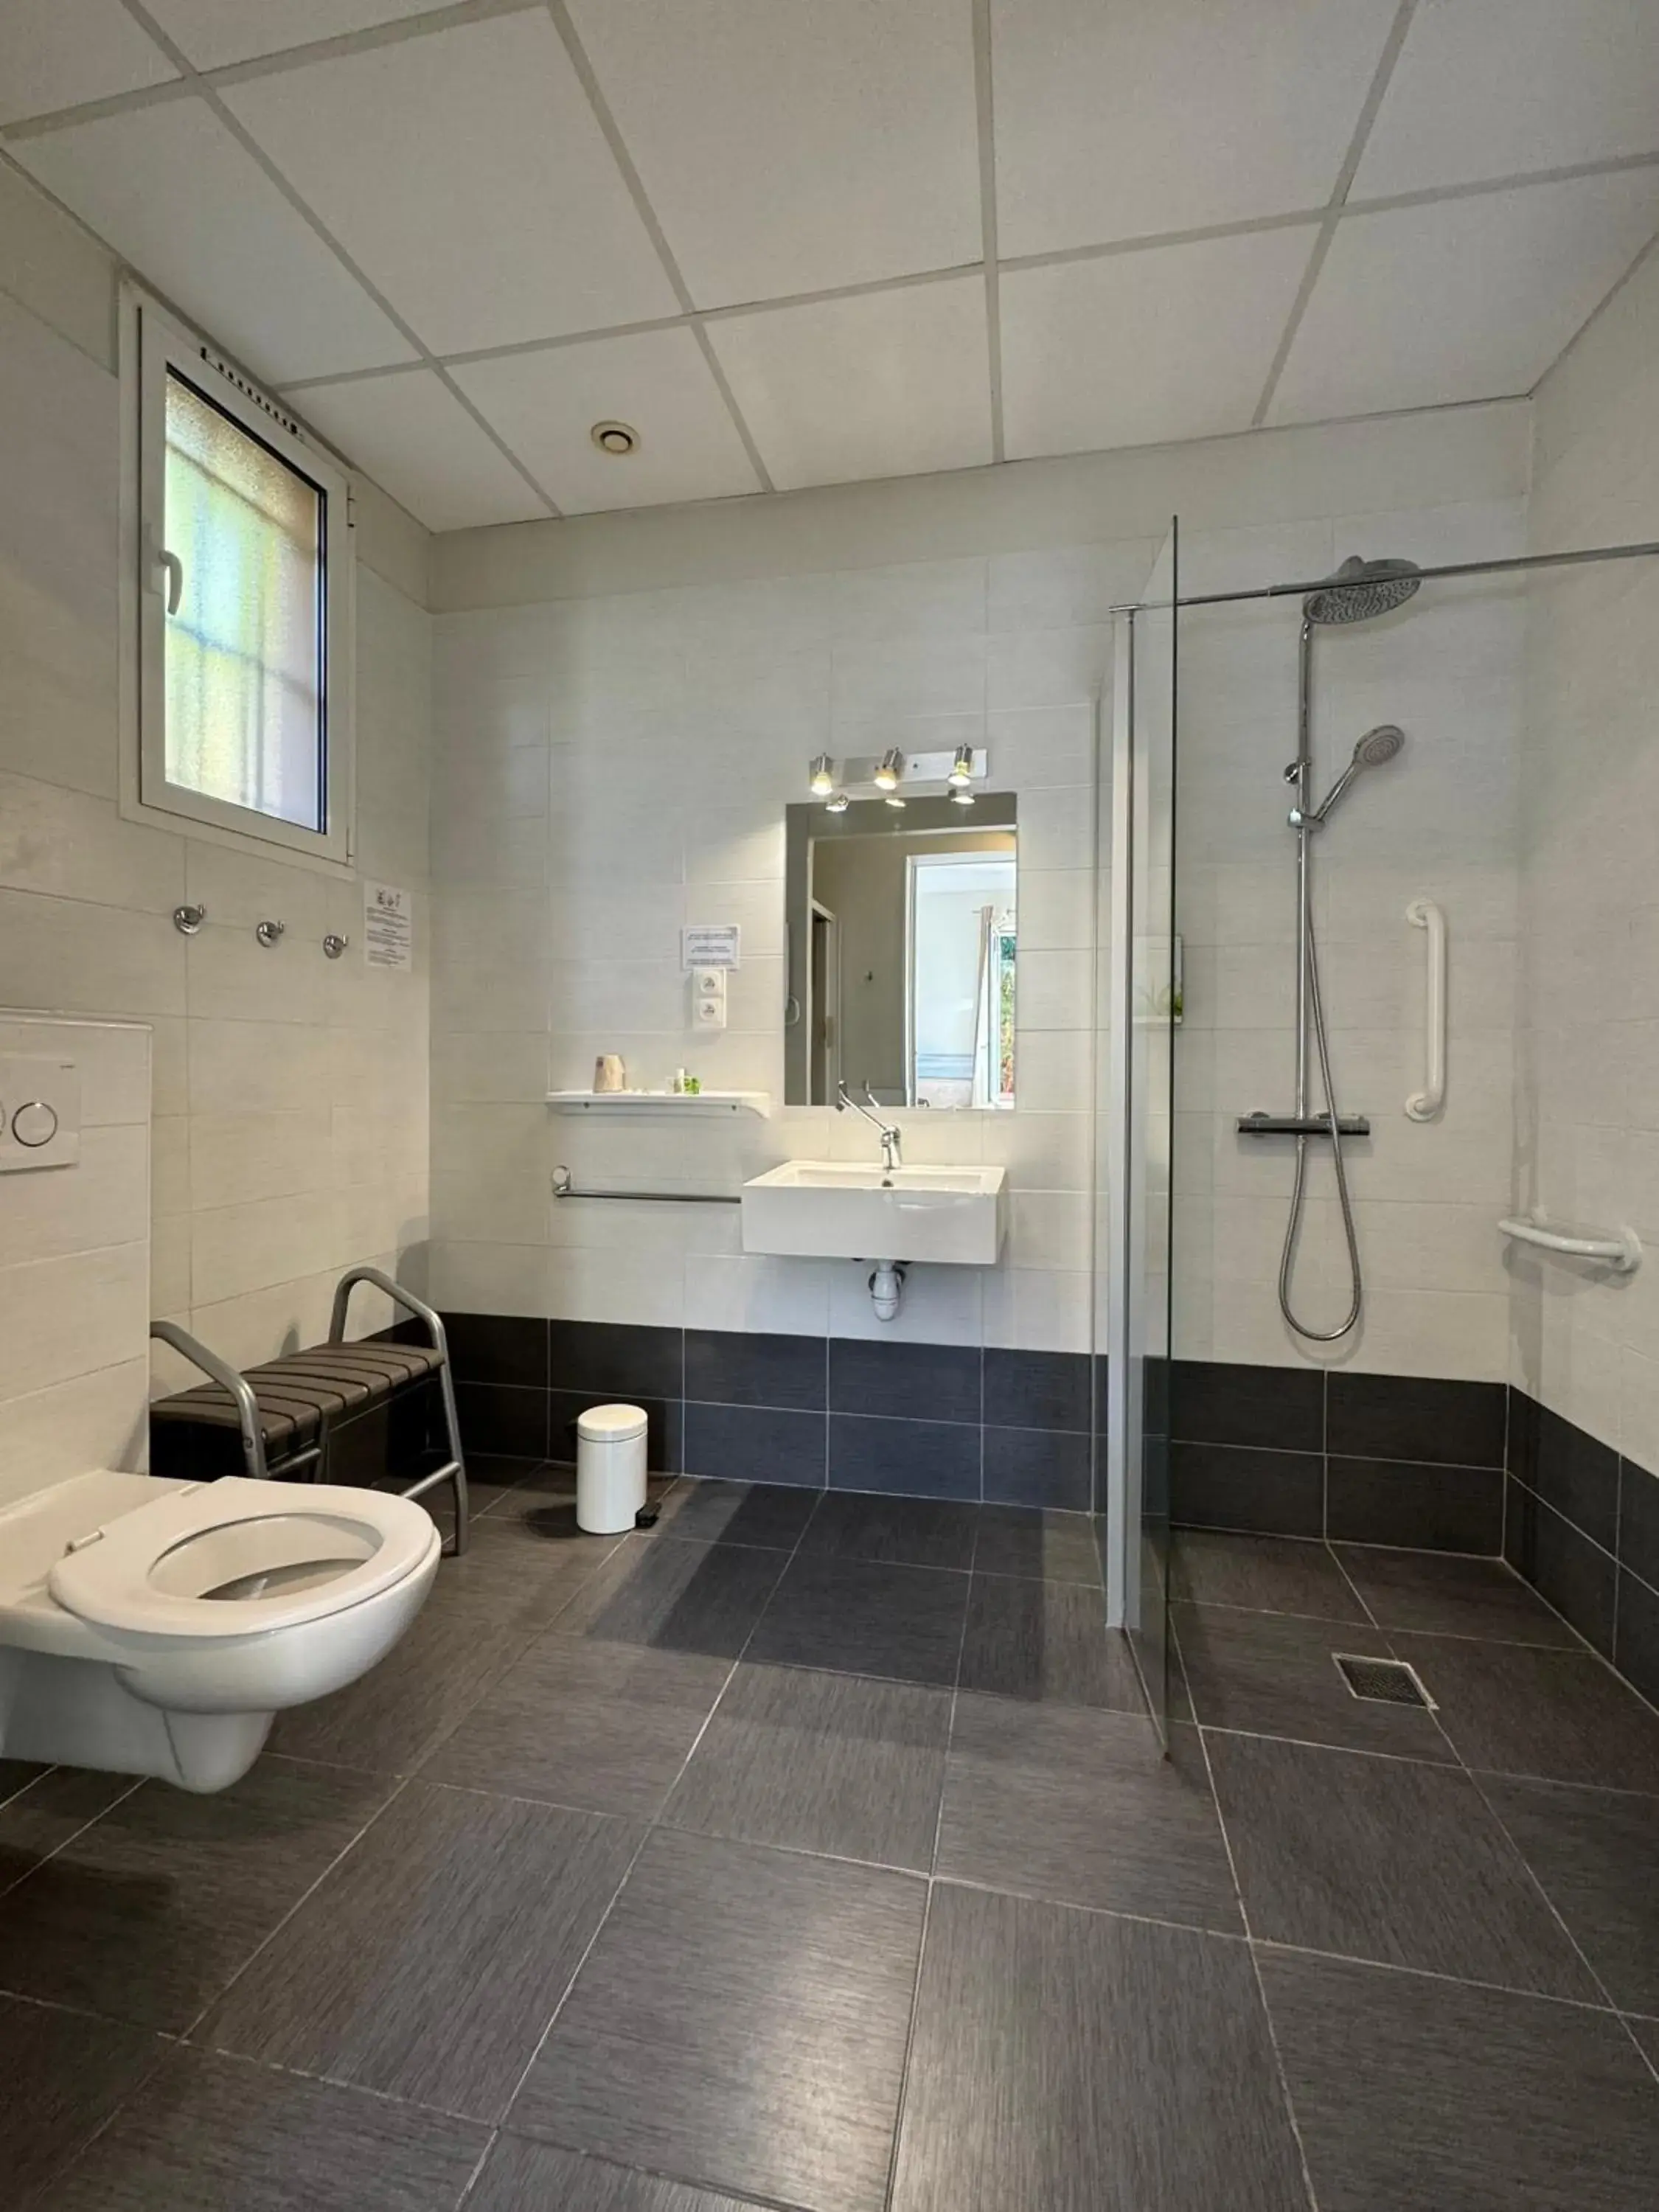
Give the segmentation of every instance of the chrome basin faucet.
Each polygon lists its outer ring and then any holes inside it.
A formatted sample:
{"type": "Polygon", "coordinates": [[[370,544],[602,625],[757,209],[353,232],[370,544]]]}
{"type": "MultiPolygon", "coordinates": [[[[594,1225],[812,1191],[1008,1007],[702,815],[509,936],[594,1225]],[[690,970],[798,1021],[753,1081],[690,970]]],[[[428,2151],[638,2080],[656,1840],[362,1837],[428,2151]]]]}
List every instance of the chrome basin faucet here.
{"type": "Polygon", "coordinates": [[[882,1146],[884,1172],[890,1173],[902,1166],[902,1131],[898,1127],[884,1121],[879,1109],[879,1103],[866,1080],[862,1087],[869,1106],[863,1105],[851,1097],[843,1079],[838,1080],[837,1111],[850,1107],[877,1128],[882,1146]]]}

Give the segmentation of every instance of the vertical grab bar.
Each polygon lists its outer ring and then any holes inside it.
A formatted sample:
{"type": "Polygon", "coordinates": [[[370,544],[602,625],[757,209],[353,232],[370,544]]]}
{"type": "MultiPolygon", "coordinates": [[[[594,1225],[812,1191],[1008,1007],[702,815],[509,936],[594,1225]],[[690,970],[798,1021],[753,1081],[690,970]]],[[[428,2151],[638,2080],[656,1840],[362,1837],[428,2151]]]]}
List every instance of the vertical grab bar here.
{"type": "Polygon", "coordinates": [[[1408,905],[1405,915],[1410,924],[1426,932],[1426,1077],[1425,1088],[1407,1098],[1404,1111],[1415,1121],[1432,1120],[1443,1106],[1445,1091],[1447,1002],[1446,925],[1443,909],[1430,899],[1418,899],[1408,905]]]}

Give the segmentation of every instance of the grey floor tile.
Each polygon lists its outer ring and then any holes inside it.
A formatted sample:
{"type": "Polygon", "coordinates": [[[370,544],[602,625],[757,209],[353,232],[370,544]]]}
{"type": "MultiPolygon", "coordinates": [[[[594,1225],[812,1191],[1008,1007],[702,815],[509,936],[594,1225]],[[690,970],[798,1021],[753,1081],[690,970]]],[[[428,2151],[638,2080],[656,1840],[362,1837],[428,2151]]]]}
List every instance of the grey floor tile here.
{"type": "Polygon", "coordinates": [[[750,2212],[750,2207],[738,2200],[529,2139],[502,2134],[495,2143],[466,2204],[466,2212],[750,2212]]]}
{"type": "Polygon", "coordinates": [[[770,1664],[805,1666],[947,1686],[955,1680],[969,1577],[957,1572],[832,1558],[809,1557],[803,1550],[790,1565],[765,1613],[747,1656],[770,1664]]]}
{"type": "Polygon", "coordinates": [[[680,1539],[731,1543],[792,1551],[812,1513],[819,1493],[814,1489],[781,1485],[747,1484],[715,1479],[682,1478],[660,1502],[659,1531],[680,1539]]]}
{"type": "Polygon", "coordinates": [[[1577,1637],[1504,1561],[1449,1554],[1340,1544],[1335,1552],[1376,1620],[1383,1627],[1492,1640],[1577,1648],[1577,1637]]]}
{"type": "MultiPolygon", "coordinates": [[[[581,1529],[576,1517],[576,1473],[573,1466],[549,1464],[536,1468],[520,1482],[487,1501],[474,1527],[491,1544],[506,1535],[516,1537],[541,1558],[558,1560],[568,1571],[570,1561],[581,1562],[586,1571],[592,1571],[615,1548],[619,1539],[614,1534],[593,1534],[581,1529]]],[[[647,1504],[660,1503],[672,1487],[673,1477],[654,1473],[647,1480],[647,1504]]],[[[516,1565],[528,1565],[527,1550],[513,1556],[516,1565]]]]}
{"type": "Polygon", "coordinates": [[[1266,1941],[1595,2003],[1601,1994],[1471,1779],[1457,1769],[1250,1737],[1216,1735],[1208,1739],[1214,1782],[1253,1935],[1266,1941]]]}
{"type": "Polygon", "coordinates": [[[461,2120],[230,2060],[181,2050],[52,2186],[50,2212],[452,2212],[483,2150],[487,2130],[461,2120]]]}
{"type": "Polygon", "coordinates": [[[54,2204],[49,2185],[65,2163],[167,2055],[168,2045],[146,2032],[15,1999],[0,1996],[0,2066],[6,2090],[0,2100],[0,2200],[9,2207],[54,2204]]]}
{"type": "Polygon", "coordinates": [[[659,1812],[731,1671],[728,1660],[565,1636],[556,1629],[531,1646],[497,1680],[421,1769],[422,1779],[650,1820],[659,1812]]]}
{"type": "Polygon", "coordinates": [[[266,1758],[224,1793],[198,1797],[153,1780],[131,1794],[16,1886],[0,1904],[0,1984],[18,1992],[170,2032],[180,2032],[213,2000],[300,1898],[385,1804],[393,1785],[386,1778],[266,1758]]]}
{"type": "Polygon", "coordinates": [[[1125,1638],[1105,1626],[1103,1594],[1090,1587],[976,1573],[973,1577],[959,1679],[963,1688],[1024,1700],[1048,1700],[1135,1712],[1146,1711],[1140,1680],[1125,1638]]]}
{"type": "Polygon", "coordinates": [[[887,2180],[927,1887],[913,1876],[660,1831],[651,1838],[514,2104],[512,2128],[710,2187],[829,2212],[881,2212],[887,2180]]]}
{"type": "Polygon", "coordinates": [[[951,1695],[946,1690],[844,1674],[746,1664],[738,1668],[664,1814],[671,1824],[710,1834],[924,1870],[930,1867],[951,1720],[951,1695]]]}
{"type": "Polygon", "coordinates": [[[893,2198],[893,2212],[1289,2212],[1306,2201],[1247,1946],[1223,1938],[940,1884],[932,1903],[893,2198]]]}
{"type": "Polygon", "coordinates": [[[948,1500],[834,1491],[823,1493],[800,1547],[805,1555],[963,1570],[971,1567],[980,1508],[972,1504],[948,1500]]]}
{"type": "Polygon", "coordinates": [[[1618,2006],[1635,2012],[1659,2014],[1659,1803],[1648,1797],[1561,1785],[1483,1778],[1482,1785],[1495,1811],[1618,2006]]]}
{"type": "Polygon", "coordinates": [[[1243,1928],[1231,1873],[1195,1733],[1180,1730],[1172,1759],[1164,1758],[1150,1722],[1139,1716],[1060,1705],[1038,1707],[963,1693],[957,1699],[939,1838],[939,1873],[996,1888],[1237,1934],[1243,1928]]]}
{"type": "Polygon", "coordinates": [[[428,1786],[412,1782],[216,2006],[196,2039],[213,2047],[489,2121],[499,2118],[628,1867],[641,1835],[637,1826],[601,1816],[428,1786]]]}
{"type": "Polygon", "coordinates": [[[1170,1595],[1181,1601],[1351,1622],[1364,1620],[1364,1612],[1329,1549],[1322,1540],[1197,1530],[1174,1531],[1170,1539],[1170,1595]]]}
{"type": "Polygon", "coordinates": [[[1646,2057],[1656,2075],[1659,2076],[1659,2019],[1647,2018],[1626,2018],[1626,2026],[1646,2057]]]}
{"type": "Polygon", "coordinates": [[[1452,1763],[1453,1756],[1429,1712],[1355,1698],[1332,1661],[1335,1650],[1389,1656],[1389,1638],[1376,1629],[1180,1604],[1170,1610],[1193,1713],[1200,1724],[1212,1727],[1452,1763]]]}
{"type": "Polygon", "coordinates": [[[1259,1959],[1283,2062],[1321,2212],[1395,2212],[1423,2206],[1435,2212],[1647,2212],[1659,2163],[1659,2088],[1614,2016],[1569,2005],[1370,1967],[1266,1952],[1259,1959]]]}
{"type": "Polygon", "coordinates": [[[559,1631],[605,1642],[646,1645],[655,1649],[734,1659],[744,1648],[776,1583],[785,1556],[775,1551],[733,1545],[695,1543],[653,1534],[629,1538],[558,1620],[559,1631]]]}
{"type": "Polygon", "coordinates": [[[518,1534],[485,1516],[475,1526],[467,1554],[443,1561],[431,1596],[405,1636],[375,1668],[336,1694],[278,1716],[271,1747],[290,1755],[406,1773],[416,1768],[532,1639],[552,1623],[598,1568],[608,1551],[558,1545],[533,1549],[520,1541],[518,1534]]]}
{"type": "Polygon", "coordinates": [[[1097,1586],[1102,1583],[1097,1523],[1089,1514],[990,1504],[980,1509],[975,1566],[981,1571],[1028,1578],[1074,1582],[1097,1586]]]}
{"type": "Polygon", "coordinates": [[[0,1807],[0,1893],[11,1887],[77,1832],[136,1786],[133,1777],[72,1768],[27,1769],[31,1778],[0,1807]]]}
{"type": "Polygon", "coordinates": [[[1395,1632],[1391,1639],[1400,1656],[1413,1663],[1441,1707],[1440,1722],[1460,1754],[1472,1768],[1602,1787],[1659,1792],[1659,1717],[1594,1656],[1583,1650],[1552,1650],[1395,1632]]]}

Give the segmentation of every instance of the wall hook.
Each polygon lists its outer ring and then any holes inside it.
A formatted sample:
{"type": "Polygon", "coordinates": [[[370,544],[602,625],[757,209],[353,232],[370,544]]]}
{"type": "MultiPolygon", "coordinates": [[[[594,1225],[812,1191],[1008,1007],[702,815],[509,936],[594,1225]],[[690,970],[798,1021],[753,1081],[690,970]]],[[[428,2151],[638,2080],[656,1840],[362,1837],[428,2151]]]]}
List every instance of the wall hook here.
{"type": "Polygon", "coordinates": [[[199,904],[182,904],[173,909],[172,918],[176,930],[187,936],[193,936],[200,931],[207,918],[205,906],[199,904]]]}
{"type": "Polygon", "coordinates": [[[256,926],[254,933],[260,945],[268,948],[274,946],[285,933],[285,924],[281,921],[262,920],[256,926]]]}
{"type": "Polygon", "coordinates": [[[325,956],[331,960],[338,960],[349,948],[349,939],[347,936],[331,932],[323,938],[322,945],[325,956]]]}

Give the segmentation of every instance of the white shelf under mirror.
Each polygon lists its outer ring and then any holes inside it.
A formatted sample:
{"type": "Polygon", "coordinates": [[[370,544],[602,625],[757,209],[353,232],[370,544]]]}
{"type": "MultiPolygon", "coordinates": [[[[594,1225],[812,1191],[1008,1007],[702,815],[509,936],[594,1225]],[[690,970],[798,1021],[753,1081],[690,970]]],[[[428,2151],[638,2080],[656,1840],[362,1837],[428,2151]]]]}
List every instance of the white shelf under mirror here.
{"type": "Polygon", "coordinates": [[[564,1112],[597,1111],[611,1115],[640,1115],[663,1114],[696,1115],[750,1114],[760,1118],[770,1117],[770,1094],[764,1091],[702,1091],[693,1093],[627,1091],[614,1092],[563,1091],[547,1093],[547,1104],[556,1110],[564,1112]]]}

